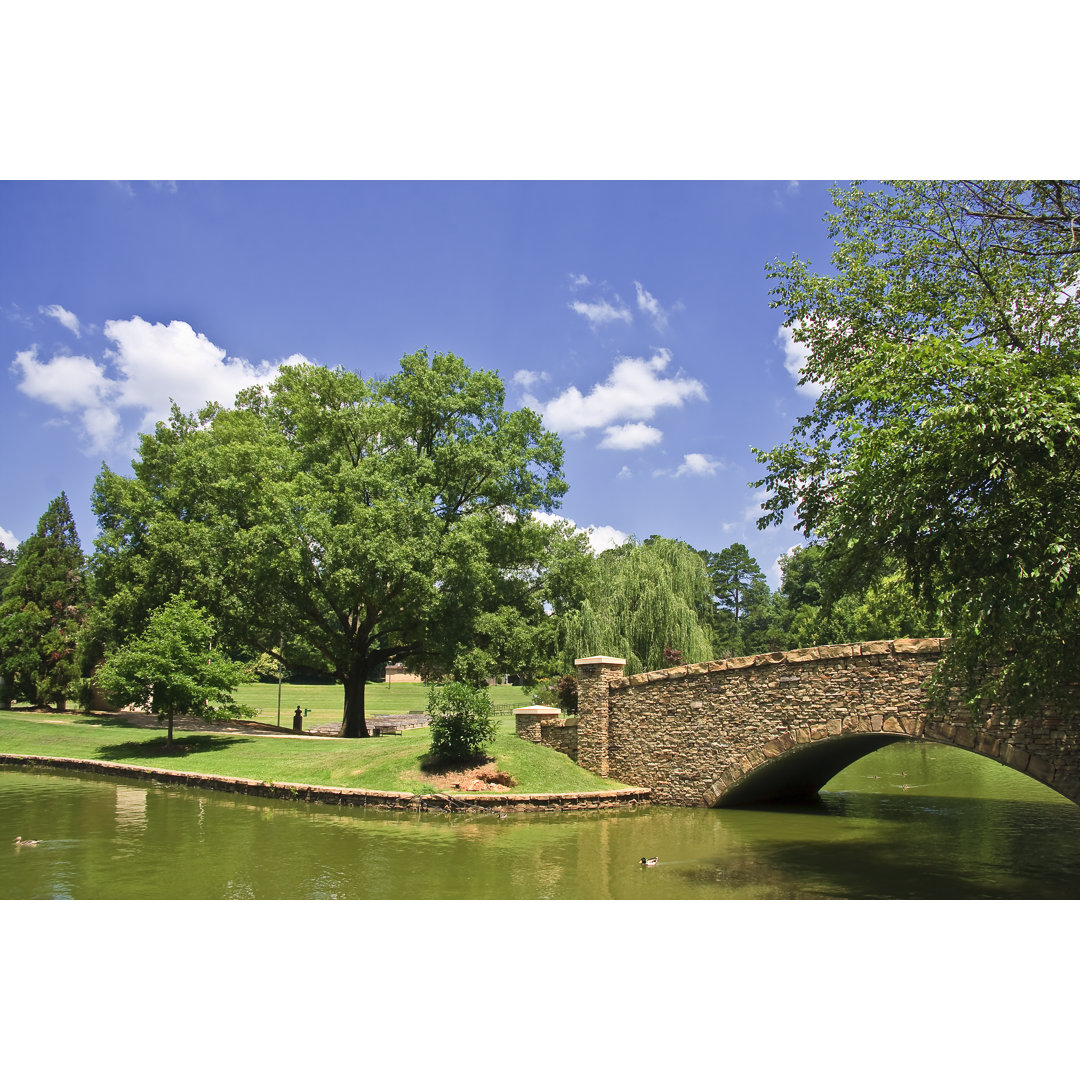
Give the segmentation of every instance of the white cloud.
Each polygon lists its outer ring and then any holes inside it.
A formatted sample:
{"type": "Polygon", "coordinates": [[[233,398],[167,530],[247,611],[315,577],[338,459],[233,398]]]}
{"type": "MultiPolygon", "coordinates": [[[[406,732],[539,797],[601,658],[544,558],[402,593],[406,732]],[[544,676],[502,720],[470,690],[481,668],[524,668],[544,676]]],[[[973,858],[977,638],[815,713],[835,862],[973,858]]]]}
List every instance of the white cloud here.
{"type": "Polygon", "coordinates": [[[57,320],[77,337],[81,337],[80,324],[78,317],[58,304],[38,307],[41,313],[57,320]]]}
{"type": "Polygon", "coordinates": [[[516,385],[520,386],[525,390],[530,390],[536,383],[547,381],[549,378],[547,372],[539,372],[526,369],[516,371],[512,378],[512,382],[516,385]]]}
{"type": "Polygon", "coordinates": [[[576,289],[592,284],[589,278],[584,274],[571,274],[571,288],[576,289]]]}
{"type": "Polygon", "coordinates": [[[281,362],[253,364],[244,359],[232,358],[184,321],[151,324],[138,317],[127,320],[110,320],[103,331],[114,347],[105,351],[106,366],[84,356],[55,355],[50,361],[39,362],[36,347],[17,354],[11,369],[22,378],[17,387],[26,395],[69,413],[80,413],[82,430],[92,452],[100,452],[116,444],[127,433],[150,430],[155,422],[168,416],[171,398],[183,411],[195,411],[211,399],[228,407],[242,388],[272,380],[282,362],[294,363],[306,361],[299,353],[281,362]],[[122,410],[137,410],[136,418],[125,421],[122,410]]]}
{"type": "Polygon", "coordinates": [[[177,191],[177,182],[174,180],[167,180],[165,181],[159,180],[157,181],[148,181],[151,187],[156,191],[174,195],[177,191]]]}
{"type": "Polygon", "coordinates": [[[673,474],[676,479],[685,476],[712,476],[719,470],[725,467],[723,462],[700,453],[690,453],[684,455],[683,461],[673,474]]]}
{"type": "Polygon", "coordinates": [[[542,412],[546,425],[565,435],[578,435],[591,428],[608,428],[621,422],[651,419],[659,409],[666,407],[681,407],[685,401],[695,398],[707,400],[704,387],[698,380],[680,376],[668,378],[663,375],[671,359],[671,353],[661,348],[649,359],[624,357],[617,360],[610,375],[604,383],[596,384],[586,396],[573,385],[545,404],[530,399],[530,406],[542,412]]]}
{"type": "MultiPolygon", "coordinates": [[[[668,324],[668,313],[654,296],[644,289],[640,282],[634,281],[637,294],[637,303],[639,310],[650,316],[657,331],[664,332],[668,324]]],[[[675,306],[681,309],[681,304],[675,306]]]]}
{"type": "Polygon", "coordinates": [[[640,422],[608,427],[605,431],[605,437],[597,446],[602,449],[627,450],[635,450],[659,443],[663,437],[663,433],[658,429],[640,422]]]}
{"type": "Polygon", "coordinates": [[[0,542],[9,550],[13,550],[18,546],[19,542],[15,535],[0,525],[0,542]]]}
{"type": "Polygon", "coordinates": [[[799,393],[809,397],[816,398],[822,394],[823,386],[814,382],[798,383],[802,378],[802,372],[810,356],[808,345],[793,340],[793,328],[789,326],[781,326],[777,335],[777,340],[783,349],[785,356],[784,363],[785,367],[795,380],[797,384],[796,388],[799,393]]]}
{"type": "Polygon", "coordinates": [[[149,323],[137,316],[126,321],[112,320],[105,323],[104,332],[116,348],[107,354],[123,377],[117,381],[117,406],[144,408],[143,429],[168,415],[171,397],[183,411],[195,410],[210,400],[229,406],[238,391],[253,384],[271,381],[280,365],[267,362],[254,366],[245,359],[227,358],[225,350],[215,345],[185,322],[149,323]]]}
{"type": "Polygon", "coordinates": [[[611,526],[600,526],[590,525],[583,528],[577,526],[573,520],[554,514],[536,511],[534,517],[546,524],[566,523],[576,532],[585,534],[593,552],[597,554],[607,549],[620,546],[630,539],[629,535],[611,526]]]}
{"type": "Polygon", "coordinates": [[[627,465],[623,465],[616,477],[619,480],[625,480],[633,477],[633,473],[627,465]]]}
{"type": "Polygon", "coordinates": [[[607,323],[621,320],[629,324],[632,320],[632,315],[629,309],[624,306],[620,298],[616,296],[617,307],[605,300],[601,300],[591,303],[579,301],[573,301],[569,305],[573,310],[587,319],[593,328],[607,323]]]}
{"type": "Polygon", "coordinates": [[[100,406],[110,393],[110,383],[104,368],[86,356],[57,355],[51,360],[43,363],[38,361],[36,346],[16,354],[11,370],[22,378],[17,388],[29,396],[66,412],[77,411],[100,406]]]}

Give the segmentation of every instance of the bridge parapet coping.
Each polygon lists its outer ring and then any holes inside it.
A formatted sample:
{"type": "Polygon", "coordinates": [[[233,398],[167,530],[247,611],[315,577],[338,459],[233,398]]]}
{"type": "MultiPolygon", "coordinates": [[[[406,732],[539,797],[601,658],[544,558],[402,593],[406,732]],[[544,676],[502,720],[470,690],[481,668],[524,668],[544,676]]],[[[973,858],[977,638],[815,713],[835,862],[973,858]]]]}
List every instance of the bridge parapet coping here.
{"type": "MultiPolygon", "coordinates": [[[[607,683],[611,689],[616,689],[752,667],[785,664],[798,664],[824,660],[832,660],[885,655],[937,654],[942,652],[947,638],[909,638],[866,642],[815,646],[799,649],[728,658],[706,662],[682,665],[666,669],[613,678],[607,683]]],[[[626,662],[604,657],[595,657],[574,662],[579,665],[605,663],[613,665],[626,662]]]]}

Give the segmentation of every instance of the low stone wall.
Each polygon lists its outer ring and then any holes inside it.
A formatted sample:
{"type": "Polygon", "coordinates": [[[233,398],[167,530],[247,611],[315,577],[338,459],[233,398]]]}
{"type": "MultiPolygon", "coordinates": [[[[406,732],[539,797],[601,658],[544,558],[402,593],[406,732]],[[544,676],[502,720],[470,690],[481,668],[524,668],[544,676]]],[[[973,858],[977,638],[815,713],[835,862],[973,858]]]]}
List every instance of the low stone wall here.
{"type": "Polygon", "coordinates": [[[556,750],[567,755],[574,761],[578,762],[578,717],[561,717],[559,709],[548,706],[528,706],[513,710],[518,737],[556,750]]]}
{"type": "Polygon", "coordinates": [[[403,810],[413,812],[451,812],[510,813],[616,809],[648,804],[651,798],[648,789],[632,788],[611,791],[519,794],[508,792],[414,794],[254,780],[149,768],[118,763],[30,755],[0,754],[0,765],[67,770],[135,780],[164,782],[262,798],[283,799],[385,810],[403,810]]]}

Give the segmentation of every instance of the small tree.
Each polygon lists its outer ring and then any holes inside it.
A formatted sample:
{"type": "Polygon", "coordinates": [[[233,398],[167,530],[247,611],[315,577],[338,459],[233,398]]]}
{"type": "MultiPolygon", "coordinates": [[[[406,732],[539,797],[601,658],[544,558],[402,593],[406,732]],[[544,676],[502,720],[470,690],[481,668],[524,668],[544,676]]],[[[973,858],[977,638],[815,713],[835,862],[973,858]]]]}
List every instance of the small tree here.
{"type": "Polygon", "coordinates": [[[482,753],[485,746],[494,739],[496,722],[491,714],[492,708],[487,691],[456,680],[435,685],[429,691],[428,711],[431,718],[431,757],[438,760],[457,762],[466,761],[482,753]]]}
{"type": "Polygon", "coordinates": [[[137,703],[168,719],[168,747],[173,745],[173,719],[176,714],[195,716],[206,720],[251,715],[252,710],[235,702],[232,695],[237,685],[246,679],[245,665],[230,661],[210,648],[214,629],[211,618],[196,605],[178,594],[153,612],[143,633],[127,642],[106,659],[96,676],[98,684],[109,699],[118,705],[137,703]]]}

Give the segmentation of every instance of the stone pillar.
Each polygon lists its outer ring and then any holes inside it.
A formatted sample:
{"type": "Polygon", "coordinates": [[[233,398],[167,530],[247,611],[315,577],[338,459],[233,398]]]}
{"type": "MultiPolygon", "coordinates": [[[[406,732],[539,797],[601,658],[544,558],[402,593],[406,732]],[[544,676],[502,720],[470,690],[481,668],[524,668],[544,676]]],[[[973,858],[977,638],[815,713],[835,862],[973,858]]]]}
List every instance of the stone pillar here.
{"type": "Polygon", "coordinates": [[[560,709],[548,706],[534,705],[513,710],[517,736],[540,745],[542,737],[541,725],[542,721],[557,718],[560,714],[560,709]]]}
{"type": "Polygon", "coordinates": [[[609,682],[622,676],[626,663],[624,659],[602,656],[596,656],[574,660],[578,670],[578,765],[600,776],[608,777],[609,721],[609,682]]]}

